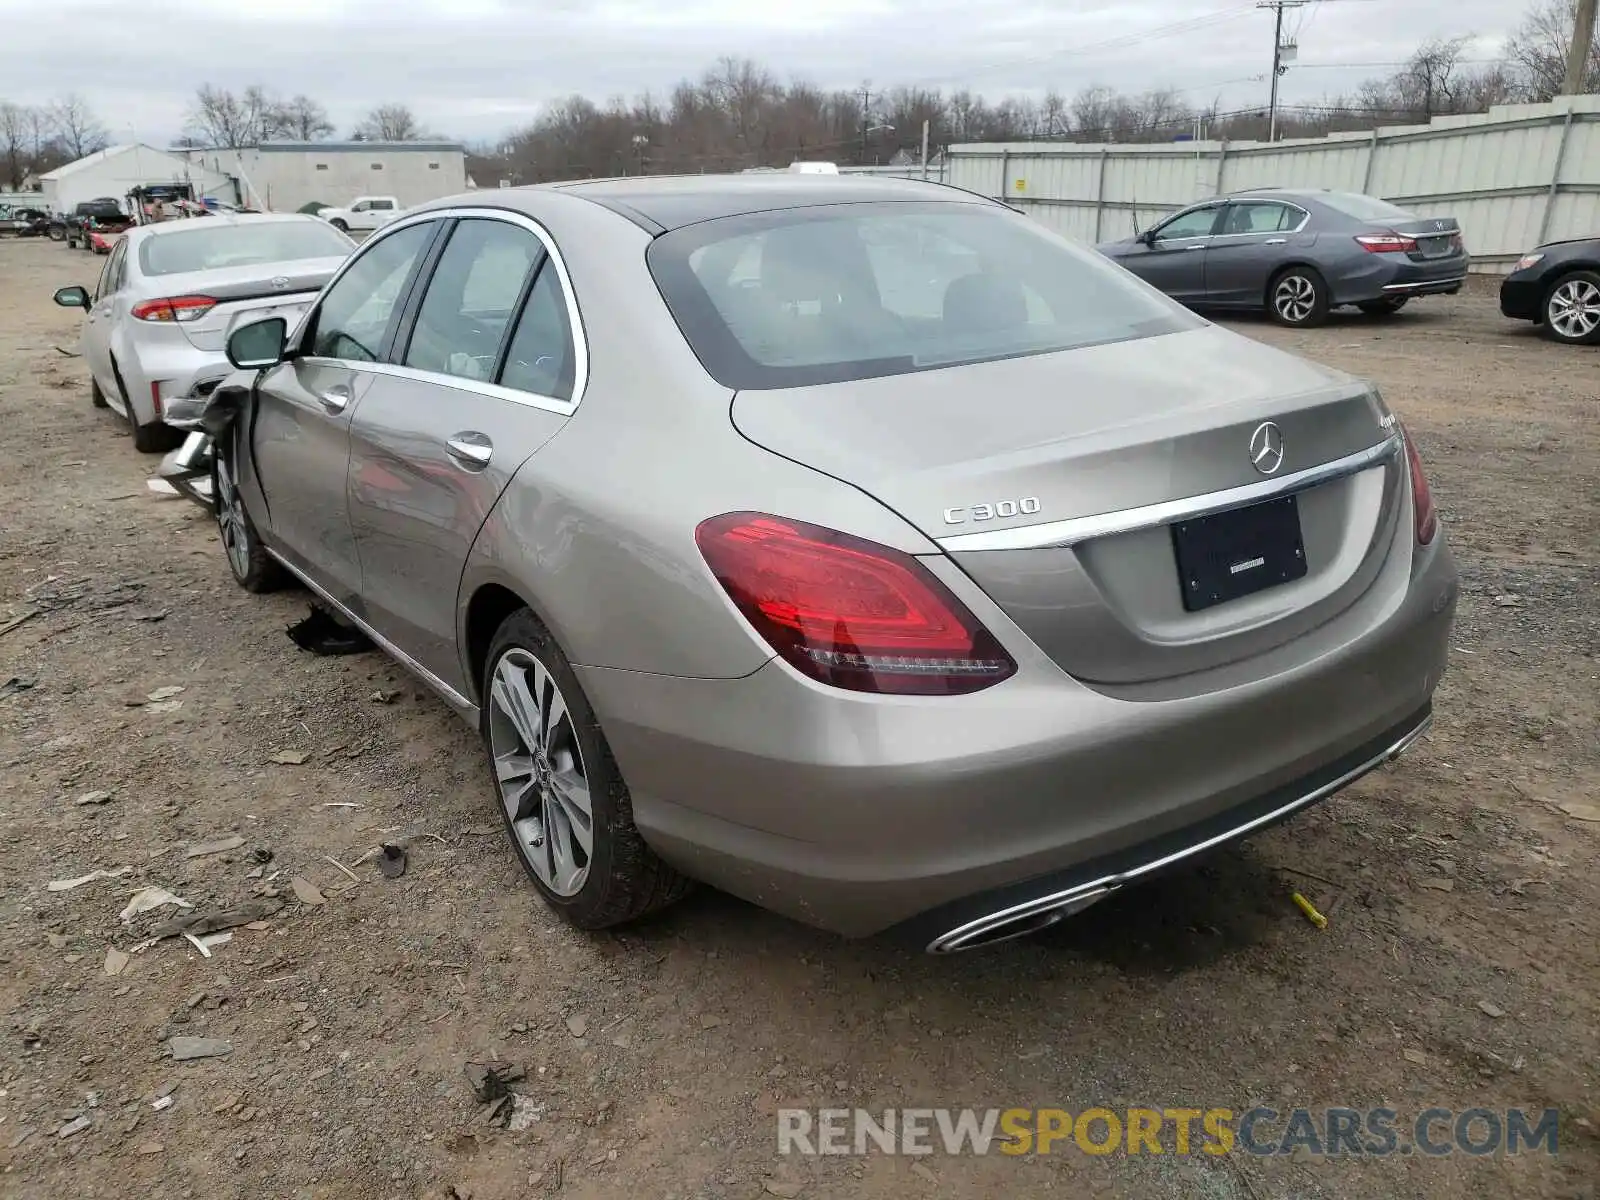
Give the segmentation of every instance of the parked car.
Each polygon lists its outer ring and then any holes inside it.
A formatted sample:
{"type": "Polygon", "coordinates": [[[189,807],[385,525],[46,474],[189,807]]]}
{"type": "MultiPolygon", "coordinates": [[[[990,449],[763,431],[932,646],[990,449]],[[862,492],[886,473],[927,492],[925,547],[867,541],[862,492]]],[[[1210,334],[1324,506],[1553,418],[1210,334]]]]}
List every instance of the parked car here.
{"type": "Polygon", "coordinates": [[[322,207],[316,212],[316,216],[344,232],[355,230],[372,231],[394,219],[404,210],[395,196],[363,196],[356,199],[345,207],[322,207]]]}
{"type": "Polygon", "coordinates": [[[1510,318],[1535,322],[1552,339],[1571,344],[1600,345],[1600,238],[1584,238],[1545,243],[1521,258],[1503,281],[1500,290],[1501,313],[1510,318]]]}
{"type": "Polygon", "coordinates": [[[428,203],[369,238],[301,320],[255,320],[230,335],[233,375],[211,402],[239,406],[218,447],[216,498],[227,563],[244,589],[264,592],[294,575],[433,688],[481,733],[508,837],[540,893],[579,928],[609,927],[667,903],[692,876],[809,923],[856,935],[898,926],[941,952],[1037,930],[1156,870],[1291,815],[1400,753],[1424,731],[1449,644],[1457,578],[1416,448],[1371,385],[1217,327],[996,201],[917,181],[781,174],[586,181],[428,203]]]}
{"type": "Polygon", "coordinates": [[[127,420],[137,449],[147,452],[170,449],[179,439],[162,421],[164,400],[205,392],[231,371],[224,352],[227,333],[240,318],[274,314],[297,319],[355,246],[348,237],[307,216],[221,215],[141,226],[127,232],[111,252],[93,294],[82,286],[59,289],[56,304],[87,309],[80,349],[91,374],[91,398],[96,407],[111,407],[127,420]]]}
{"type": "Polygon", "coordinates": [[[0,237],[28,237],[43,236],[47,231],[50,219],[48,212],[39,208],[19,207],[0,210],[0,237]]]}
{"type": "Polygon", "coordinates": [[[1208,200],[1185,209],[1131,239],[1100,244],[1099,251],[1183,303],[1196,307],[1264,310],[1282,325],[1310,326],[1322,323],[1332,308],[1351,305],[1372,316],[1392,316],[1415,296],[1459,292],[1470,262],[1455,218],[1426,218],[1371,196],[1322,190],[1266,189],[1208,200]]]}
{"type": "Polygon", "coordinates": [[[92,249],[91,234],[97,230],[103,233],[120,232],[131,226],[132,222],[116,198],[103,197],[88,201],[79,202],[62,221],[62,238],[69,249],[77,248],[92,249]]]}

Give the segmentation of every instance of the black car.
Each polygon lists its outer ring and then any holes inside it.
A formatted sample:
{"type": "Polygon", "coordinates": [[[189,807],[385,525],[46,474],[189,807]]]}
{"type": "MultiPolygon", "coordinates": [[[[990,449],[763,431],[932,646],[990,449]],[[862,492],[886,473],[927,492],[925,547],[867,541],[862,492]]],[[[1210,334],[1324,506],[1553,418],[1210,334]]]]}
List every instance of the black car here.
{"type": "Polygon", "coordinates": [[[1535,322],[1552,339],[1570,344],[1600,345],[1600,238],[1585,238],[1546,243],[1520,259],[1499,290],[1501,311],[1507,317],[1535,322]]]}

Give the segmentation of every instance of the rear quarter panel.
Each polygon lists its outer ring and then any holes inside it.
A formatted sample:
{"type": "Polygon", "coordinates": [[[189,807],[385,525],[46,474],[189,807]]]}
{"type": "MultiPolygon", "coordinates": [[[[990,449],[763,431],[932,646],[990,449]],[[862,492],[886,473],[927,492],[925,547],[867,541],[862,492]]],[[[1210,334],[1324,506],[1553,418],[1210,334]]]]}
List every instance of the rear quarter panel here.
{"type": "Polygon", "coordinates": [[[586,200],[557,191],[538,194],[528,212],[549,229],[567,262],[589,347],[591,375],[584,396],[564,428],[525,463],[487,520],[468,559],[458,595],[458,642],[465,657],[468,606],[478,589],[490,583],[509,588],[527,602],[577,665],[703,678],[729,678],[750,674],[773,656],[737,614],[704,564],[694,540],[696,525],[711,515],[747,509],[804,519],[916,553],[936,553],[931,542],[862,492],[750,444],[734,429],[730,416],[733,393],[706,375],[667,309],[644,260],[650,236],[626,219],[586,200]]]}

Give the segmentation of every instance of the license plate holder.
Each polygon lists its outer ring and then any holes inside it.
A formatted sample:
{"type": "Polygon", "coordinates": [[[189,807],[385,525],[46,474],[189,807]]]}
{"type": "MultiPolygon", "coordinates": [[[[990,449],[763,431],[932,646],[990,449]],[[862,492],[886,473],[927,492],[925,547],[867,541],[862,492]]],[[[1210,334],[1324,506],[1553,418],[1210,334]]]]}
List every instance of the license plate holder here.
{"type": "Polygon", "coordinates": [[[1185,610],[1193,613],[1305,577],[1307,566],[1296,497],[1292,495],[1169,525],[1185,610]]]}

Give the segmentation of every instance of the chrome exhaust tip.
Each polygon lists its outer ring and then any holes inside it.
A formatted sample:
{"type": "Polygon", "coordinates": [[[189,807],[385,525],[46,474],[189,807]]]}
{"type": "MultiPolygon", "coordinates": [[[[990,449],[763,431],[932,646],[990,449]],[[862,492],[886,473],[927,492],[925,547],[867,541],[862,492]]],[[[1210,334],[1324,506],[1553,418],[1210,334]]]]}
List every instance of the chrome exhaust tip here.
{"type": "Polygon", "coordinates": [[[1040,932],[1084,910],[1110,895],[1116,888],[1108,886],[1092,886],[1082,892],[1066,898],[1055,897],[1013,906],[963,924],[934,939],[926,949],[931,954],[950,954],[1014,940],[1040,932]]]}

